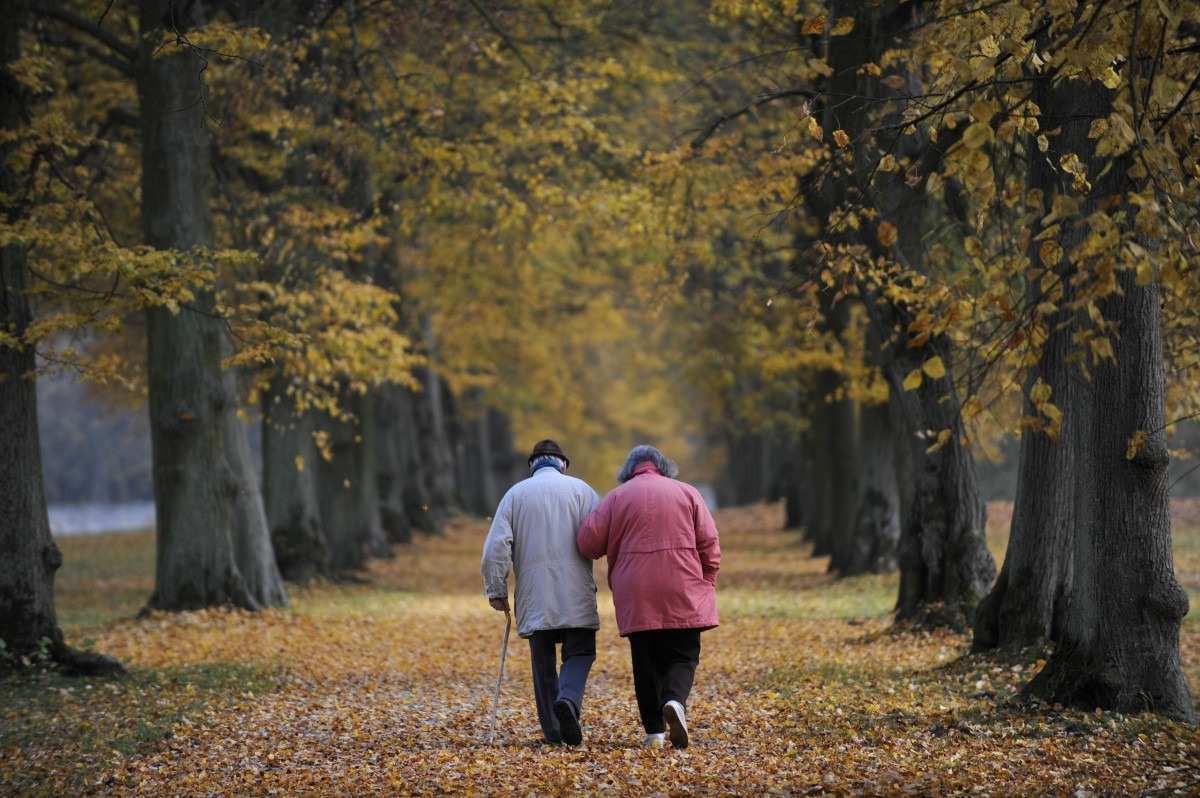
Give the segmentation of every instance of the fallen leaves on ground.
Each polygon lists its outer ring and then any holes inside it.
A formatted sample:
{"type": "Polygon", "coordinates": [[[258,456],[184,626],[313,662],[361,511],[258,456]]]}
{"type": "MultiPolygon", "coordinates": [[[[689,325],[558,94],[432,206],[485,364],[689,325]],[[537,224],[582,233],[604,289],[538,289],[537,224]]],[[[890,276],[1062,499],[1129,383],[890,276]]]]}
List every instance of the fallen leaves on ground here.
{"type": "MultiPolygon", "coordinates": [[[[616,634],[609,594],[601,592],[602,628],[583,713],[585,745],[578,749],[541,746],[531,693],[527,645],[513,635],[493,747],[485,743],[504,619],[480,595],[477,568],[484,523],[461,518],[441,537],[398,549],[395,559],[374,563],[363,585],[325,585],[294,591],[292,609],[255,614],[217,609],[115,622],[93,630],[96,648],[118,656],[134,669],[124,681],[28,681],[29,701],[0,703],[0,791],[161,795],[476,793],[517,795],[610,792],[614,794],[990,794],[1193,793],[1200,788],[1200,733],[1158,718],[1027,707],[1013,700],[1036,660],[997,661],[966,656],[968,640],[952,632],[894,632],[886,615],[895,591],[895,575],[834,581],[792,533],[778,531],[778,508],[759,507],[719,513],[725,559],[720,585],[721,627],[703,636],[703,654],[688,714],[694,743],[687,751],[642,750],[626,644],[616,634]]],[[[1196,651],[1198,630],[1190,623],[1184,629],[1185,657],[1196,651]]]]}

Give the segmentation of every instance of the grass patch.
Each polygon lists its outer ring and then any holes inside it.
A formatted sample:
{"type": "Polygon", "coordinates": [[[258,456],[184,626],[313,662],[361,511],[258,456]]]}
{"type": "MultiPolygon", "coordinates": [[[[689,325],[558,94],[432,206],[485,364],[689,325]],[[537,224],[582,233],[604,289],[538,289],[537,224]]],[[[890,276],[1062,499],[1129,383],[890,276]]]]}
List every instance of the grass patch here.
{"type": "Polygon", "coordinates": [[[56,607],[60,623],[69,631],[102,624],[135,615],[146,603],[153,590],[155,563],[155,545],[153,532],[71,536],[55,539],[64,559],[55,581],[56,607]]]}

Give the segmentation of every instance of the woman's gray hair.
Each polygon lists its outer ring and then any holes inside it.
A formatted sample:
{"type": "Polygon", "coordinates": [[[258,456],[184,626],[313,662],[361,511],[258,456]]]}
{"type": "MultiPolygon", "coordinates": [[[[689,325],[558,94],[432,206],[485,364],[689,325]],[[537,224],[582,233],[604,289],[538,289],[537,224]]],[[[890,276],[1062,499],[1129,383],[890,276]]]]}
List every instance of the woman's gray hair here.
{"type": "Polygon", "coordinates": [[[623,465],[617,475],[617,482],[624,483],[632,478],[634,470],[643,462],[651,462],[661,474],[670,478],[678,477],[678,466],[670,460],[657,448],[649,445],[639,445],[631,449],[623,465]]]}

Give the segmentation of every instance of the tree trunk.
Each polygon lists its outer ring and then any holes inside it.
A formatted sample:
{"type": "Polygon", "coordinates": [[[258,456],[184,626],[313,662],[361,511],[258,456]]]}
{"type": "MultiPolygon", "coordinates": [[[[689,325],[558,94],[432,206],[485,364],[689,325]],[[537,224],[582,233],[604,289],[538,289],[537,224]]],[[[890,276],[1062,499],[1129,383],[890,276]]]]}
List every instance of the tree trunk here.
{"type": "MultiPolygon", "coordinates": [[[[1058,434],[1031,427],[1021,437],[1013,518],[1003,566],[993,590],[980,605],[975,621],[974,649],[1034,647],[1058,638],[1071,588],[1071,555],[1077,476],[1075,469],[1075,440],[1087,431],[1080,425],[1077,399],[1093,388],[1081,382],[1080,366],[1072,361],[1075,310],[1070,307],[1072,277],[1077,270],[1068,257],[1048,267],[1040,261],[1039,225],[1031,233],[1029,261],[1058,279],[1044,284],[1036,272],[1028,279],[1027,302],[1031,308],[1050,301],[1058,308],[1040,323],[1046,338],[1040,357],[1025,382],[1024,416],[1044,419],[1031,396],[1038,384],[1050,387],[1049,400],[1064,414],[1058,434]]],[[[1102,92],[1063,79],[1055,86],[1051,77],[1038,78],[1032,99],[1039,109],[1062,119],[1045,155],[1030,159],[1029,188],[1042,191],[1041,219],[1051,212],[1055,196],[1071,193],[1068,177],[1052,166],[1068,153],[1075,153],[1086,163],[1088,174],[1097,175],[1103,168],[1094,156],[1095,142],[1087,136],[1091,122],[1107,103],[1102,92]]],[[[1112,178],[1097,181],[1084,205],[1084,215],[1094,211],[1097,198],[1113,192],[1112,178]]],[[[1080,226],[1074,225],[1058,237],[1063,249],[1069,251],[1081,241],[1080,226]]],[[[1032,135],[1027,145],[1031,153],[1039,151],[1032,135]]]]}
{"type": "Polygon", "coordinates": [[[963,628],[971,622],[977,604],[987,592],[997,572],[985,539],[986,512],[978,492],[974,460],[964,440],[963,422],[948,366],[945,378],[925,380],[920,388],[908,392],[902,387],[903,377],[935,355],[949,355],[936,338],[925,347],[896,351],[885,368],[901,433],[903,483],[909,493],[902,501],[901,531],[898,552],[901,576],[896,620],[963,628]],[[922,435],[926,431],[950,430],[949,439],[935,451],[929,451],[933,442],[922,435]]]}
{"type": "Polygon", "coordinates": [[[406,483],[413,478],[404,450],[412,443],[405,437],[411,435],[411,423],[406,423],[403,413],[410,413],[408,407],[400,405],[403,399],[398,396],[404,389],[392,384],[385,384],[375,392],[377,429],[376,443],[374,449],[376,457],[376,473],[381,521],[387,539],[394,543],[407,543],[412,541],[412,524],[405,495],[406,483]]]}
{"type": "Polygon", "coordinates": [[[429,487],[432,481],[428,464],[422,456],[421,436],[418,418],[420,395],[407,389],[402,389],[395,393],[398,442],[405,471],[403,491],[405,509],[414,529],[433,534],[440,534],[443,515],[434,512],[429,487]]]}
{"type": "Polygon", "coordinates": [[[488,498],[488,516],[493,511],[506,491],[525,476],[524,462],[516,447],[511,420],[506,414],[493,408],[488,408],[491,459],[489,464],[491,476],[490,485],[491,494],[488,498]]]}
{"type": "Polygon", "coordinates": [[[303,582],[329,573],[329,553],[320,517],[317,487],[317,473],[321,460],[312,435],[315,430],[312,411],[296,412],[292,398],[286,394],[287,378],[275,376],[264,396],[262,409],[263,483],[264,503],[277,563],[284,578],[289,581],[303,582]]]}
{"type": "MultiPolygon", "coordinates": [[[[12,347],[0,343],[0,426],[5,442],[0,458],[0,561],[0,671],[43,650],[70,671],[88,674],[116,673],[124,670],[118,662],[108,657],[68,648],[56,620],[53,577],[63,558],[51,535],[47,515],[39,439],[36,386],[36,358],[32,346],[20,345],[12,347]]],[[[22,128],[28,121],[28,95],[11,71],[11,65],[20,58],[20,39],[28,18],[29,6],[25,3],[8,3],[5,26],[0,33],[0,130],[8,133],[22,128]]],[[[22,243],[10,243],[0,248],[0,331],[21,340],[33,318],[27,295],[27,251],[22,243]]],[[[19,189],[19,178],[9,167],[10,146],[0,145],[0,197],[14,197],[19,189]]],[[[22,206],[0,205],[6,223],[19,220],[22,206]]]]}
{"type": "Polygon", "coordinates": [[[1103,361],[1095,368],[1077,460],[1076,530],[1072,547],[1073,587],[1061,637],[1046,665],[1029,686],[1030,693],[1058,703],[1131,712],[1152,710],[1185,720],[1196,718],[1179,657],[1179,626],[1188,609],[1188,597],[1174,577],[1167,477],[1168,453],[1164,429],[1164,376],[1161,305],[1157,285],[1138,286],[1133,272],[1126,270],[1117,277],[1123,293],[1109,297],[1101,304],[1104,317],[1117,323],[1120,334],[1115,346],[1116,361],[1103,361]],[[1147,432],[1148,439],[1130,460],[1125,456],[1128,443],[1136,431],[1147,432]]]}
{"type": "MultiPolygon", "coordinates": [[[[148,606],[177,611],[227,603],[249,609],[286,604],[286,596],[271,546],[261,495],[251,466],[245,428],[237,417],[238,393],[234,375],[221,369],[221,361],[232,349],[224,323],[213,315],[215,303],[210,293],[202,292],[176,314],[163,307],[147,310],[149,404],[157,520],[156,585],[148,606]]],[[[205,125],[201,59],[192,50],[169,45],[156,53],[167,14],[180,31],[202,22],[203,4],[192,4],[185,15],[165,0],[146,0],[141,9],[142,42],[137,77],[142,121],[142,222],[147,243],[160,249],[186,252],[212,246],[210,141],[205,125]]]]}
{"type": "Polygon", "coordinates": [[[897,546],[900,533],[900,511],[893,435],[889,418],[890,414],[887,404],[859,407],[858,438],[855,442],[857,478],[855,482],[856,492],[853,503],[855,517],[845,541],[836,546],[830,568],[843,576],[871,573],[887,573],[897,568],[897,546]]]}
{"type": "Polygon", "coordinates": [[[445,421],[445,409],[443,395],[443,383],[439,376],[429,368],[418,373],[425,389],[415,396],[415,415],[417,427],[418,452],[424,467],[428,497],[428,513],[432,515],[436,526],[440,526],[455,503],[455,464],[450,438],[445,421]]]}
{"type": "Polygon", "coordinates": [[[836,516],[835,506],[837,495],[834,470],[832,464],[833,450],[836,445],[833,406],[823,401],[826,392],[819,386],[811,431],[812,451],[811,457],[812,467],[812,507],[808,517],[807,537],[813,545],[812,556],[824,556],[830,553],[835,536],[836,516]]]}
{"type": "Polygon", "coordinates": [[[811,455],[809,443],[812,431],[806,431],[789,444],[780,466],[780,479],[785,511],[784,529],[806,529],[811,515],[812,472],[810,459],[811,455]]]}
{"type": "Polygon", "coordinates": [[[483,405],[481,395],[477,391],[468,394],[464,399],[474,416],[463,419],[464,436],[462,442],[462,455],[459,459],[459,491],[465,511],[481,515],[489,515],[494,509],[493,497],[495,492],[492,460],[490,419],[487,407],[483,405]]]}
{"type": "Polygon", "coordinates": [[[353,419],[324,419],[332,456],[329,461],[323,460],[319,475],[319,494],[322,523],[329,546],[331,567],[336,573],[360,569],[369,556],[384,557],[391,555],[383,527],[378,496],[378,480],[375,468],[374,396],[351,395],[347,390],[339,400],[340,406],[354,413],[353,419]]]}

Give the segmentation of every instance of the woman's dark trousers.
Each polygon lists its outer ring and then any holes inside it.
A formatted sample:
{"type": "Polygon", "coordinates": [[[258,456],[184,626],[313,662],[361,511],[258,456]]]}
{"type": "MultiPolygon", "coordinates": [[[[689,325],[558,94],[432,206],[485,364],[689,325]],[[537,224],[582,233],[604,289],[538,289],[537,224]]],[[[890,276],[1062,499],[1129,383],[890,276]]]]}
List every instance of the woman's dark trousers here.
{"type": "Polygon", "coordinates": [[[629,635],[635,692],[642,723],[647,735],[665,732],[662,708],[667,701],[675,700],[686,707],[699,659],[701,646],[699,629],[673,629],[637,632],[629,635]]]}
{"type": "Polygon", "coordinates": [[[575,706],[577,713],[582,713],[583,694],[590,669],[595,659],[595,630],[583,628],[561,629],[536,631],[529,637],[534,691],[538,717],[545,739],[550,742],[561,742],[562,736],[553,708],[555,701],[561,698],[568,700],[575,706]],[[561,644],[562,670],[558,668],[556,647],[561,644]]]}

